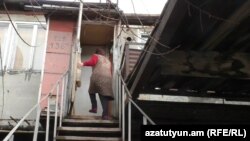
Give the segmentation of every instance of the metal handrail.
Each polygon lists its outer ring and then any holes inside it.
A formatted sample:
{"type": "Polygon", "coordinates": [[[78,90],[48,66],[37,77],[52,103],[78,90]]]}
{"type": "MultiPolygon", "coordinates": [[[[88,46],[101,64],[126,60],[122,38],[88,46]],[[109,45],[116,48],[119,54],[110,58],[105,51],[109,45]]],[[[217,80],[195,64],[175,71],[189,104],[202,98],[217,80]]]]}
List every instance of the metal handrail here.
{"type": "MultiPolygon", "coordinates": [[[[40,109],[40,104],[47,99],[49,104],[49,98],[51,97],[52,93],[55,89],[55,88],[59,89],[59,84],[64,78],[68,79],[68,72],[70,71],[66,71],[56,82],[55,84],[47,95],[44,97],[28,111],[23,117],[16,125],[6,136],[3,140],[4,141],[8,141],[19,127],[30,114],[31,114],[36,108],[38,112],[36,113],[40,115],[40,109]]],[[[33,141],[36,141],[37,139],[38,128],[39,124],[37,124],[35,125],[33,141]]],[[[36,121],[36,123],[39,123],[40,117],[41,116],[37,116],[36,121]]],[[[46,137],[48,137],[48,135],[49,129],[46,129],[46,137]]],[[[47,113],[47,121],[49,120],[48,115],[47,113]]],[[[64,92],[63,90],[62,93],[66,94],[65,90],[64,92]]],[[[63,107],[62,106],[60,110],[62,110],[63,107]]],[[[56,96],[58,97],[58,93],[59,94],[58,92],[56,96]]],[[[46,109],[49,111],[50,111],[50,109],[46,109]]],[[[56,108],[56,112],[57,114],[57,110],[56,108]]],[[[60,101],[63,102],[63,100],[60,101]]],[[[62,116],[62,114],[59,115],[62,116]]],[[[55,119],[57,119],[56,116],[55,119]]],[[[61,119],[60,122],[62,122],[61,119]]],[[[56,104],[58,104],[57,102],[56,104]]],[[[47,138],[46,140],[48,140],[47,138]]],[[[60,124],[61,126],[61,123],[60,124]]]]}
{"type": "Polygon", "coordinates": [[[139,107],[134,101],[131,97],[132,97],[130,91],[129,91],[125,82],[121,75],[120,70],[118,73],[121,78],[121,81],[124,86],[126,93],[129,97],[128,98],[129,101],[139,110],[142,115],[146,117],[146,118],[152,125],[156,125],[154,121],[139,107]]]}
{"type": "Polygon", "coordinates": [[[119,110],[119,118],[120,128],[122,128],[122,141],[125,141],[125,105],[126,101],[125,100],[125,96],[126,94],[128,101],[128,136],[128,141],[131,141],[131,104],[142,114],[143,118],[143,124],[147,124],[147,122],[148,120],[150,124],[155,125],[156,125],[156,123],[136,104],[132,98],[131,94],[123,78],[122,79],[121,71],[118,70],[117,72],[118,80],[118,96],[121,96],[117,99],[119,100],[118,104],[119,110]],[[120,103],[121,101],[121,105],[120,103]],[[125,95],[124,94],[125,92],[125,95]]]}

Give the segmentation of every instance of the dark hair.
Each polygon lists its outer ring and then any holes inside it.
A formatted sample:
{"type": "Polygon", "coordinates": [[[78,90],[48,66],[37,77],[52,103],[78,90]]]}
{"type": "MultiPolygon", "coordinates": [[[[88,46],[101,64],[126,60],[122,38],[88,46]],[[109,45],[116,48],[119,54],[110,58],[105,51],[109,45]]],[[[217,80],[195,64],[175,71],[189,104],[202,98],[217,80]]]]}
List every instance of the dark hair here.
{"type": "Polygon", "coordinates": [[[105,55],[105,51],[103,49],[99,48],[97,48],[95,52],[96,54],[105,55]]]}

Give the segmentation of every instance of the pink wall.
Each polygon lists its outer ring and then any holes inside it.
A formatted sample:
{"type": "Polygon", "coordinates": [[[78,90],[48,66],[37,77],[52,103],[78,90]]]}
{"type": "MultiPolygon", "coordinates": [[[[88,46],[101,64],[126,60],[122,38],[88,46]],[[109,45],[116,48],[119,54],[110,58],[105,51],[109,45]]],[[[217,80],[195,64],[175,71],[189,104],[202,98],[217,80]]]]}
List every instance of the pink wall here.
{"type": "MultiPolygon", "coordinates": [[[[70,18],[66,18],[65,16],[62,18],[50,18],[50,21],[48,37],[47,48],[45,62],[44,74],[43,78],[41,95],[41,99],[49,93],[49,92],[56,83],[56,82],[62,75],[64,73],[68,70],[70,62],[70,56],[73,43],[74,39],[73,39],[75,31],[76,23],[76,19],[70,18]]],[[[41,105],[42,109],[44,109],[47,105],[47,101],[44,101],[41,105]]],[[[54,96],[56,93],[56,88],[53,94],[54,96]]]]}

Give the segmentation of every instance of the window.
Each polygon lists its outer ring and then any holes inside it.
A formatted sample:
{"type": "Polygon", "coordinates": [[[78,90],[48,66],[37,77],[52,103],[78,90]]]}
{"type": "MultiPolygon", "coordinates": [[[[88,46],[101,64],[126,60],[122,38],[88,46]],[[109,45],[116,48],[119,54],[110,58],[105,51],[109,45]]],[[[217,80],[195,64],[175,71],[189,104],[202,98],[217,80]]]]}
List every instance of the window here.
{"type": "MultiPolygon", "coordinates": [[[[1,61],[0,60],[0,65],[5,66],[4,65],[4,63],[6,59],[6,55],[5,55],[7,50],[6,50],[5,46],[9,46],[7,45],[9,38],[7,38],[9,33],[8,34],[9,24],[7,23],[0,23],[0,34],[1,32],[0,36],[0,40],[1,54],[2,61],[1,61]],[[1,63],[2,62],[3,62],[3,65],[1,63]]],[[[0,69],[2,69],[1,67],[0,69]]]]}
{"type": "Polygon", "coordinates": [[[149,38],[150,34],[151,33],[145,32],[141,32],[140,35],[141,40],[139,41],[142,43],[146,43],[149,38]]]}
{"type": "Polygon", "coordinates": [[[45,44],[45,35],[46,31],[43,29],[39,23],[27,22],[28,23],[20,22],[16,22],[14,23],[16,28],[18,32],[21,36],[27,43],[31,45],[32,46],[29,46],[23,42],[21,38],[19,37],[10,23],[6,22],[0,22],[0,32],[1,46],[3,62],[2,66],[8,70],[26,71],[27,70],[38,70],[38,71],[42,69],[42,62],[44,54],[45,44]]]}

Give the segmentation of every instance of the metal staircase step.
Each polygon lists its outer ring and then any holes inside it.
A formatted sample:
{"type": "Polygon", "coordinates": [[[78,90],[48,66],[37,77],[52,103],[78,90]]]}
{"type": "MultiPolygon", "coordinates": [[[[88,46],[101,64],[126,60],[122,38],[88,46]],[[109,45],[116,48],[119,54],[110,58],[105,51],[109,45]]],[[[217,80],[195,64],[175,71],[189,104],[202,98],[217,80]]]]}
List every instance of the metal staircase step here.
{"type": "Polygon", "coordinates": [[[58,128],[58,129],[60,137],[61,135],[68,136],[82,136],[99,137],[119,137],[121,134],[121,132],[119,128],[112,128],[96,127],[62,127],[58,128]]]}
{"type": "Polygon", "coordinates": [[[69,127],[67,126],[74,127],[117,127],[119,126],[118,121],[114,120],[103,120],[95,119],[91,120],[93,119],[88,120],[78,119],[64,119],[62,125],[65,127],[69,127]]]}
{"type": "Polygon", "coordinates": [[[74,115],[63,119],[62,123],[62,127],[58,127],[58,135],[56,138],[57,141],[108,141],[120,141],[121,139],[121,132],[119,127],[118,129],[119,123],[117,120],[103,120],[102,121],[101,116],[86,116],[74,115]]]}
{"type": "Polygon", "coordinates": [[[117,137],[87,137],[71,136],[59,136],[55,138],[57,139],[55,140],[60,141],[121,141],[121,138],[117,137]]]}
{"type": "Polygon", "coordinates": [[[68,119],[75,119],[88,120],[101,120],[102,119],[101,116],[89,116],[75,115],[70,115],[72,116],[65,118],[68,119]]]}

